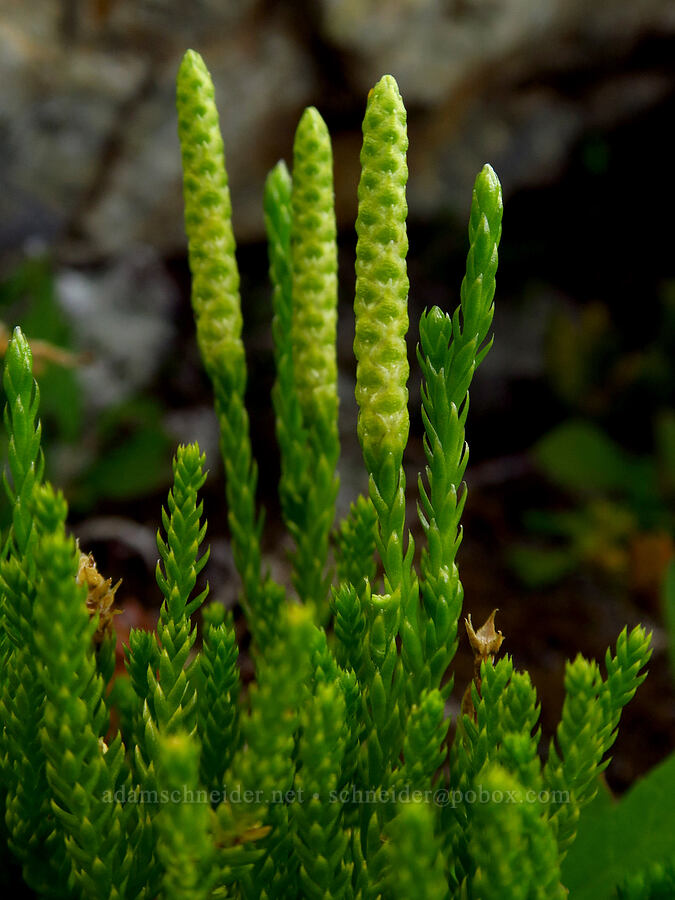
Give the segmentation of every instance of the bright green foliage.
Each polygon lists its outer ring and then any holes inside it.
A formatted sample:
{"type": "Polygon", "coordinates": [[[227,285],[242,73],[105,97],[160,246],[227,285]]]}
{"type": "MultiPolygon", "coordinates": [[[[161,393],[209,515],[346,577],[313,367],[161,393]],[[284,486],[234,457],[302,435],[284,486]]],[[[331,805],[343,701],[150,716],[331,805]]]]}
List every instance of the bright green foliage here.
{"type": "Polygon", "coordinates": [[[97,672],[103,682],[104,690],[104,694],[110,684],[115,671],[116,663],[116,634],[105,635],[101,642],[96,648],[95,659],[97,672]]]}
{"type": "Polygon", "coordinates": [[[265,841],[266,854],[245,884],[245,896],[255,896],[258,889],[263,888],[269,897],[280,896],[290,891],[292,896],[296,885],[298,861],[292,854],[292,836],[289,825],[289,807],[285,798],[293,798],[295,767],[294,753],[304,686],[310,672],[311,651],[318,635],[313,626],[310,612],[303,607],[290,606],[280,626],[281,639],[271,647],[265,660],[259,664],[257,685],[252,690],[250,716],[242,724],[246,748],[235,758],[233,769],[243,789],[253,792],[256,805],[270,805],[260,819],[273,830],[265,841]]]}
{"type": "Polygon", "coordinates": [[[337,370],[336,347],[337,311],[337,254],[333,183],[331,142],[325,123],[315,108],[308,108],[302,116],[296,132],[293,153],[292,213],[291,238],[293,293],[292,327],[295,386],[304,421],[308,428],[315,428],[332,442],[332,450],[337,450],[337,370]]]}
{"type": "Polygon", "coordinates": [[[303,426],[300,402],[294,387],[295,381],[293,357],[293,282],[291,253],[292,181],[286,165],[281,160],[269,174],[265,183],[264,206],[270,265],[270,277],[273,287],[273,313],[272,329],[274,340],[276,379],[272,393],[281,462],[279,492],[284,520],[291,533],[299,534],[308,490],[306,463],[307,434],[303,426]]]}
{"type": "Polygon", "coordinates": [[[340,524],[336,538],[337,572],[340,585],[338,589],[333,589],[332,604],[335,636],[338,640],[336,651],[337,660],[342,665],[348,665],[358,674],[362,674],[364,644],[363,639],[366,627],[364,602],[376,574],[375,552],[377,515],[371,502],[361,495],[350,506],[350,513],[340,524]]]}
{"type": "Polygon", "coordinates": [[[475,861],[469,847],[475,804],[467,801],[479,772],[491,761],[496,761],[500,754],[500,745],[504,735],[500,702],[513,673],[513,664],[509,657],[504,657],[494,666],[488,663],[482,663],[480,672],[482,697],[475,683],[471,684],[472,701],[476,714],[475,721],[471,716],[462,715],[457,726],[457,734],[451,749],[450,762],[452,804],[443,811],[446,838],[453,858],[453,877],[458,891],[463,880],[472,878],[475,873],[475,861]]]}
{"type": "Polygon", "coordinates": [[[569,792],[569,800],[551,810],[560,849],[563,854],[575,837],[580,810],[592,800],[597,790],[597,775],[605,769],[609,761],[603,758],[614,741],[622,707],[630,700],[644,677],[640,672],[651,656],[650,638],[641,626],[637,626],[628,636],[626,628],[618,638],[616,656],[612,657],[608,649],[606,656],[607,680],[603,681],[597,664],[586,660],[580,656],[567,665],[565,680],[566,695],[561,720],[556,733],[556,746],[552,741],[544,774],[545,785],[553,791],[569,792]]]}
{"type": "MultiPolygon", "coordinates": [[[[413,897],[458,900],[563,898],[575,868],[561,867],[606,764],[622,710],[643,679],[651,642],[642,627],[623,631],[605,661],[607,676],[581,656],[567,667],[562,718],[545,764],[539,759],[539,706],[532,680],[507,656],[495,660],[501,641],[491,620],[471,635],[476,676],[466,692],[448,753],[450,665],[456,651],[463,596],[457,561],[468,455],[465,436],[470,381],[489,348],[502,206],[500,183],[489,165],[476,178],[470,215],[468,260],[460,304],[451,316],[435,307],[421,317],[419,349],[427,470],[418,480],[422,542],[419,567],[407,531],[403,456],[407,439],[406,114],[394,79],[385,75],[369,96],[363,129],[355,296],[358,424],[370,495],[357,499],[344,521],[334,524],[337,485],[336,264],[331,148],[327,130],[316,109],[305,112],[296,135],[292,178],[282,163],[268,177],[265,192],[277,380],[272,393],[281,458],[282,513],[292,539],[292,592],[264,572],[245,394],[246,372],[239,289],[227,178],[211,79],[199,55],[187,53],[178,77],[178,111],[197,341],[213,385],[225,468],[228,516],[256,669],[254,684],[241,691],[233,616],[215,602],[204,610],[201,646],[192,617],[205,599],[196,582],[206,561],[201,501],[204,458],[196,444],[178,447],[158,544],[157,581],[163,600],[156,632],[130,631],[126,672],[105,696],[113,660],[113,642],[96,643],[97,623],[76,580],[79,552],[65,528],[66,502],[42,481],[38,400],[28,343],[17,329],[8,350],[4,376],[12,522],[0,556],[1,775],[8,848],[20,863],[26,883],[40,895],[64,897],[193,898],[393,900],[413,897]]],[[[614,866],[610,889],[625,897],[666,896],[672,881],[673,848],[664,837],[656,846],[632,838],[630,867],[614,866]]]]}
{"type": "MultiPolygon", "coordinates": [[[[197,698],[186,668],[187,659],[197,636],[189,618],[203,602],[207,589],[191,599],[198,575],[208,558],[208,551],[199,557],[199,547],[205,536],[206,524],[200,525],[202,507],[197,495],[205,479],[202,469],[205,460],[197,445],[179,446],[174,461],[174,484],[168,496],[167,509],[161,510],[166,539],[158,531],[157,542],[161,560],[157,565],[156,580],[164,597],[157,627],[157,635],[136,631],[130,638],[127,664],[139,702],[136,711],[134,732],[137,738],[134,754],[134,772],[143,790],[149,792],[150,800],[146,807],[147,819],[140,822],[140,830],[154,834],[157,826],[153,819],[158,810],[154,797],[161,787],[159,772],[162,737],[182,731],[195,732],[197,712],[197,698]]],[[[168,877],[161,867],[162,857],[156,853],[146,859],[149,881],[168,877]]],[[[145,834],[138,836],[147,855],[152,849],[145,834]]]]}
{"type": "Polygon", "coordinates": [[[160,775],[169,795],[169,802],[165,803],[158,818],[158,853],[164,868],[163,895],[178,900],[201,900],[210,896],[214,873],[213,860],[214,850],[209,832],[210,820],[209,806],[203,794],[198,773],[199,765],[198,748],[185,732],[161,738],[159,761],[160,775]]]}
{"type": "Polygon", "coordinates": [[[114,710],[118,718],[120,734],[125,747],[132,747],[135,743],[134,731],[138,707],[138,697],[134,689],[130,678],[115,678],[106,700],[109,710],[114,710]]]}
{"type": "MultiPolygon", "coordinates": [[[[633,695],[643,676],[639,673],[649,658],[649,639],[640,626],[628,635],[625,630],[619,637],[616,656],[607,651],[606,662],[609,679],[603,682],[597,665],[579,657],[566,668],[566,698],[561,722],[557,731],[557,745],[551,744],[548,761],[542,771],[538,750],[540,731],[536,729],[540,709],[528,673],[515,672],[510,657],[501,658],[494,666],[488,660],[481,664],[480,691],[474,683],[472,691],[476,720],[464,714],[450,760],[451,784],[458,792],[458,798],[444,814],[449,844],[456,859],[455,878],[459,887],[464,879],[476,877],[476,858],[470,843],[472,830],[482,826],[474,820],[481,804],[463,802],[468,790],[478,790],[475,786],[486,766],[498,766],[500,771],[517,782],[520,795],[537,811],[534,819],[529,811],[524,818],[504,813],[504,827],[520,827],[519,823],[537,820],[536,829],[543,848],[552,839],[558,844],[554,859],[557,868],[575,837],[580,811],[594,796],[600,774],[609,763],[604,756],[614,739],[621,708],[633,695]]],[[[553,863],[543,856],[535,884],[540,885],[544,871],[552,871],[553,863]]]]}
{"type": "Polygon", "coordinates": [[[483,748],[491,748],[491,757],[516,776],[523,786],[537,791],[541,789],[541,767],[537,750],[539,741],[540,730],[533,734],[540,712],[528,673],[515,672],[510,657],[506,656],[493,667],[488,661],[481,664],[481,684],[480,695],[474,684],[472,688],[474,706],[476,710],[477,729],[469,718],[464,720],[464,726],[475,746],[480,748],[472,766],[475,772],[485,761],[481,756],[483,748]],[[488,738],[482,744],[481,735],[488,738]]]}
{"type": "Polygon", "coordinates": [[[605,752],[610,748],[616,739],[618,726],[622,709],[633,697],[638,687],[644,680],[647,674],[642,670],[651,657],[651,638],[642,627],[638,626],[629,633],[626,626],[617,639],[616,654],[613,658],[608,648],[605,657],[605,665],[607,673],[606,688],[609,695],[609,704],[611,712],[611,726],[607,729],[604,747],[605,752]]]}
{"type": "Polygon", "coordinates": [[[140,702],[141,706],[147,701],[152,711],[153,698],[151,692],[151,688],[148,676],[149,670],[152,674],[158,670],[160,652],[155,633],[145,631],[140,629],[132,628],[129,635],[129,645],[125,647],[126,665],[133,688],[140,702]]]}
{"type": "Polygon", "coordinates": [[[371,582],[375,579],[376,569],[374,556],[376,543],[376,528],[377,517],[374,507],[368,499],[360,494],[355,503],[350,504],[350,513],[340,524],[337,536],[338,576],[340,582],[348,582],[361,592],[364,578],[371,582]]]}
{"type": "Polygon", "coordinates": [[[444,900],[449,896],[440,844],[434,832],[434,821],[433,808],[423,802],[414,801],[404,805],[388,829],[391,841],[387,848],[388,861],[387,882],[388,895],[396,900],[406,900],[413,897],[423,900],[444,900]]]}
{"type": "Polygon", "coordinates": [[[417,585],[412,570],[413,542],[411,537],[404,553],[405,509],[405,477],[401,463],[409,429],[407,378],[409,370],[405,337],[408,329],[406,256],[408,248],[406,225],[407,207],[405,192],[408,174],[406,155],[407,148],[406,113],[395,80],[385,75],[371,91],[363,124],[362,171],[359,186],[359,210],[356,225],[357,230],[354,351],[357,361],[356,398],[359,406],[358,433],[369,476],[369,493],[378,518],[376,545],[384,566],[386,592],[400,591],[399,601],[403,610],[417,605],[417,585]]]}
{"type": "Polygon", "coordinates": [[[148,674],[153,700],[153,715],[160,729],[167,733],[183,729],[190,730],[194,729],[196,696],[185,671],[185,665],[196,636],[189,617],[199,608],[207,593],[207,588],[191,600],[197,576],[207,561],[209,551],[198,557],[198,550],[206,532],[206,523],[199,525],[203,504],[197,502],[197,494],[206,477],[202,470],[205,457],[201,455],[196,444],[179,447],[174,462],[174,485],[168,496],[168,511],[162,509],[162,517],[166,535],[166,542],[158,532],[157,542],[162,562],[157,563],[156,578],[164,597],[157,630],[161,646],[158,668],[159,678],[150,669],[148,674]]]}
{"type": "Polygon", "coordinates": [[[400,619],[400,593],[375,595],[368,592],[365,601],[367,632],[365,642],[363,686],[363,710],[365,730],[369,738],[362,746],[363,780],[369,787],[374,788],[386,783],[388,770],[400,751],[401,729],[401,667],[396,645],[396,636],[400,619]]]}
{"type": "Polygon", "coordinates": [[[39,734],[44,705],[44,692],[33,662],[34,619],[33,614],[37,577],[34,551],[38,537],[34,517],[34,493],[41,480],[44,466],[40,445],[41,429],[38,418],[39,392],[32,374],[32,355],[25,337],[17,327],[7,352],[3,380],[7,402],[4,412],[4,423],[9,438],[8,453],[10,480],[5,476],[5,485],[12,508],[12,525],[0,561],[0,589],[2,593],[2,715],[3,719],[2,750],[3,764],[2,789],[6,805],[5,821],[9,845],[22,864],[26,882],[37,890],[47,890],[57,871],[62,873],[66,864],[62,837],[52,835],[44,757],[39,734]],[[42,849],[49,840],[54,851],[46,857],[42,849]]]}
{"type": "Polygon", "coordinates": [[[406,114],[395,80],[390,76],[384,76],[370,93],[363,125],[362,170],[359,186],[359,210],[356,225],[357,235],[355,314],[356,322],[354,349],[357,360],[357,380],[356,395],[359,406],[358,431],[369,473],[377,471],[388,452],[394,456],[394,469],[398,471],[408,437],[407,382],[409,372],[405,337],[408,329],[406,256],[408,248],[406,227],[407,207],[405,191],[408,175],[406,156],[407,147],[406,114]]]}
{"type": "Polygon", "coordinates": [[[199,658],[202,680],[198,694],[198,728],[201,741],[201,753],[200,770],[202,783],[215,790],[223,789],[225,774],[239,745],[239,728],[238,699],[240,686],[237,662],[238,651],[231,617],[225,620],[224,609],[221,604],[213,603],[204,612],[205,631],[202,652],[199,658]]]}
{"type": "Polygon", "coordinates": [[[527,672],[514,672],[500,701],[499,713],[502,723],[502,732],[503,736],[497,759],[507,770],[511,771],[526,788],[538,790],[542,787],[541,765],[538,753],[540,729],[535,730],[539,716],[540,708],[537,702],[536,693],[527,672]]]}
{"type": "Polygon", "coordinates": [[[473,884],[475,895],[483,900],[526,900],[530,898],[540,900],[550,897],[564,898],[567,892],[558,882],[559,876],[557,850],[553,834],[539,814],[538,803],[529,801],[519,782],[498,765],[493,764],[482,770],[474,789],[481,798],[475,807],[471,830],[470,849],[476,868],[473,884]]]}
{"type": "MultiPolygon", "coordinates": [[[[42,427],[37,419],[39,404],[39,391],[32,374],[32,355],[28,343],[21,331],[17,326],[7,351],[3,380],[7,403],[4,412],[4,423],[9,438],[8,459],[11,483],[4,476],[4,483],[12,505],[12,528],[10,536],[10,545],[18,554],[26,550],[32,538],[33,522],[32,500],[35,487],[41,481],[44,465],[40,444],[42,427]]],[[[10,632],[12,636],[12,610],[8,609],[10,632]]]]}
{"type": "Polygon", "coordinates": [[[302,601],[316,607],[318,621],[326,622],[329,611],[327,600],[331,574],[326,572],[329,536],[333,524],[338,483],[335,469],[339,454],[336,340],[337,316],[337,253],[333,187],[331,142],[326,126],[316,109],[305,110],[299,124],[294,141],[291,236],[292,280],[292,350],[295,392],[299,402],[307,443],[304,451],[307,486],[299,528],[293,534],[297,547],[294,559],[294,584],[302,601]]]}
{"type": "MultiPolygon", "coordinates": [[[[127,753],[133,789],[144,790],[148,792],[142,801],[126,805],[125,812],[130,810],[128,826],[130,845],[133,849],[128,891],[133,896],[135,887],[139,897],[152,897],[157,891],[161,882],[162,871],[154,852],[155,844],[155,835],[153,831],[153,820],[158,808],[157,798],[151,793],[158,788],[151,754],[156,748],[156,733],[152,681],[159,666],[160,650],[155,633],[131,628],[129,638],[129,645],[124,647],[126,665],[132,690],[127,709],[120,712],[127,717],[127,753]]],[[[115,688],[124,682],[118,678],[115,688]]],[[[123,735],[125,723],[123,718],[121,725],[123,735]]]]}
{"type": "MultiPolygon", "coordinates": [[[[426,470],[427,488],[419,477],[419,516],[427,542],[421,560],[423,607],[409,603],[402,633],[405,663],[414,678],[418,690],[426,686],[439,687],[457,648],[457,622],[462,609],[463,591],[455,560],[461,537],[460,520],[467,494],[463,479],[468,459],[468,449],[465,439],[465,425],[469,404],[468,388],[475,371],[491,346],[491,341],[482,346],[492,321],[498,246],[501,234],[502,198],[499,181],[491,167],[487,164],[478,175],[474,187],[469,227],[470,246],[460,305],[451,317],[436,307],[421,316],[418,358],[423,375],[422,396],[422,414],[425,430],[424,446],[428,464],[426,470]]],[[[452,690],[450,680],[444,689],[446,695],[452,690]]]]}
{"type": "Polygon", "coordinates": [[[154,698],[149,679],[149,674],[155,673],[158,669],[160,652],[155,633],[132,628],[129,635],[129,645],[124,648],[127,668],[136,699],[131,706],[133,744],[139,749],[143,756],[147,758],[147,751],[145,747],[145,727],[143,719],[143,712],[147,705],[147,713],[154,721],[154,698]]]}
{"type": "Polygon", "coordinates": [[[189,256],[193,280],[192,301],[197,327],[197,339],[205,366],[213,384],[227,479],[228,511],[235,561],[243,583],[243,600],[255,624],[251,625],[261,642],[273,629],[278,606],[274,593],[266,590],[261,572],[260,537],[263,518],[255,513],[257,467],[251,453],[248,415],[243,401],[247,377],[244,349],[241,339],[242,319],[229,190],[212,81],[200,55],[188,50],[180,67],[177,84],[177,101],[180,139],[184,171],[185,225],[189,243],[189,256]]]}
{"type": "MultiPolygon", "coordinates": [[[[366,628],[366,620],[361,597],[354,586],[350,582],[342,583],[334,593],[333,599],[334,629],[337,640],[335,652],[339,664],[351,667],[356,673],[361,673],[364,660],[363,638],[366,628]]],[[[368,582],[364,582],[365,588],[369,589],[368,582]]]]}
{"type": "Polygon", "coordinates": [[[107,730],[101,720],[107,719],[107,709],[102,699],[103,681],[97,673],[91,638],[97,623],[88,616],[82,589],[75,580],[79,555],[73,539],[66,536],[64,526],[67,508],[64,498],[45,485],[37,494],[35,503],[42,536],[34,553],[39,575],[34,611],[36,663],[46,697],[40,739],[46,759],[46,775],[52,794],[52,810],[61,826],[75,884],[85,897],[124,897],[129,860],[125,844],[122,806],[112,799],[124,761],[124,750],[119,737],[106,747],[99,735],[107,730]]]}
{"type": "Polygon", "coordinates": [[[344,759],[346,734],[347,730],[345,701],[338,683],[318,683],[312,702],[303,709],[300,723],[302,731],[298,755],[299,769],[296,781],[299,801],[293,806],[294,846],[300,863],[299,874],[299,885],[302,896],[312,898],[342,898],[347,896],[350,871],[343,859],[350,835],[342,828],[342,805],[334,800],[340,784],[340,774],[344,759]]]}
{"type": "MultiPolygon", "coordinates": [[[[461,286],[461,328],[459,309],[453,314],[453,331],[456,337],[455,356],[459,355],[471,342],[475,341],[475,366],[480,365],[492,343],[483,344],[492,322],[494,310],[495,278],[498,262],[497,248],[501,237],[502,205],[501,187],[497,177],[490,165],[485,165],[477,177],[474,186],[469,225],[469,236],[470,246],[467,258],[466,273],[461,286]]],[[[457,385],[457,396],[452,398],[457,407],[463,399],[463,385],[460,379],[457,385]]]]}
{"type": "Polygon", "coordinates": [[[329,537],[334,518],[338,481],[335,470],[339,453],[336,344],[337,302],[337,256],[331,145],[326,127],[317,110],[308,108],[298,126],[294,146],[293,180],[280,162],[267,178],[265,194],[265,218],[268,237],[274,312],[273,327],[277,376],[273,397],[281,456],[280,496],[284,518],[297,547],[292,556],[294,585],[301,600],[314,608],[318,622],[327,621],[330,572],[327,567],[329,537]]]}
{"type": "Polygon", "coordinates": [[[239,295],[239,276],[235,258],[235,244],[231,221],[231,206],[222,139],[220,132],[211,78],[200,56],[191,50],[183,58],[177,81],[177,100],[180,138],[184,175],[185,226],[188,237],[191,269],[193,274],[192,300],[195,313],[198,340],[205,366],[211,377],[243,390],[245,378],[244,348],[241,339],[242,319],[239,295]]]}
{"type": "MultiPolygon", "coordinates": [[[[364,646],[362,684],[362,710],[363,732],[361,736],[359,777],[362,784],[371,791],[387,791],[392,785],[392,770],[400,753],[402,740],[404,707],[402,668],[396,645],[396,637],[400,621],[400,593],[397,589],[393,594],[373,595],[368,588],[364,600],[367,628],[364,646]]],[[[360,832],[371,888],[376,895],[383,883],[386,858],[381,841],[383,826],[392,813],[385,807],[361,805],[360,832]]]]}
{"type": "Polygon", "coordinates": [[[406,786],[415,790],[428,790],[431,786],[433,778],[445,761],[443,743],[447,735],[449,720],[445,718],[443,697],[438,690],[423,693],[417,706],[413,707],[408,721],[403,750],[404,764],[397,773],[397,779],[404,790],[406,786]]]}

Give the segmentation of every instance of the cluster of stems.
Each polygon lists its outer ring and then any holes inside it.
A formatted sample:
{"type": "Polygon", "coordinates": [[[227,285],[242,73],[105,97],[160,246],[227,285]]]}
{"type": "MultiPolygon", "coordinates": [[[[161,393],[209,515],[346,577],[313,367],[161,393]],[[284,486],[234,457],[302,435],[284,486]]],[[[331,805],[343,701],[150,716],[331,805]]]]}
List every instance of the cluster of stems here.
{"type": "Polygon", "coordinates": [[[419,345],[426,468],[418,477],[418,511],[422,537],[419,566],[407,527],[404,455],[408,438],[407,116],[394,78],[385,75],[369,94],[364,120],[358,199],[354,342],[359,435],[369,488],[338,523],[337,252],[330,136],[317,109],[306,109],[296,132],[291,171],[280,162],[267,177],[264,206],[269,248],[276,381],[272,395],[281,460],[280,505],[292,542],[289,584],[277,583],[263,564],[263,515],[256,505],[257,464],[252,454],[245,400],[247,373],[228,181],[211,77],[198,53],[187,52],[178,75],[178,123],[184,171],[185,214],[197,341],[213,390],[227,485],[228,519],[257,678],[242,692],[233,616],[216,600],[203,607],[208,590],[201,577],[209,554],[201,499],[205,459],[196,444],[178,447],[158,537],[157,583],[162,600],[156,632],[132,629],[125,651],[127,674],[113,681],[109,580],[83,577],[80,550],[66,529],[67,501],[43,480],[39,402],[28,341],[17,327],[7,353],[3,379],[10,464],[5,483],[13,513],[0,558],[1,778],[4,841],[31,889],[44,896],[100,898],[336,898],[340,900],[565,897],[560,868],[607,761],[623,708],[643,679],[651,642],[642,627],[623,631],[602,672],[581,656],[567,666],[562,718],[544,764],[539,756],[539,705],[531,679],[503,655],[493,617],[472,636],[477,676],[467,689],[449,752],[447,703],[464,597],[457,564],[468,452],[465,437],[470,382],[489,349],[502,211],[501,186],[488,164],[476,177],[471,205],[467,264],[458,307],[451,315],[436,307],[422,314],[419,345]]]}

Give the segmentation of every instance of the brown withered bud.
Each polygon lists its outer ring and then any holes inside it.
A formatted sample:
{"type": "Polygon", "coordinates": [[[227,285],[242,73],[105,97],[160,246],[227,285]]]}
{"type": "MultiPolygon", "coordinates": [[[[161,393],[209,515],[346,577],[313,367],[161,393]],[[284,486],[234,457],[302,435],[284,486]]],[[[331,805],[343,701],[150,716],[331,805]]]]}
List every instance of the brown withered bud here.
{"type": "Polygon", "coordinates": [[[81,553],[79,561],[76,579],[78,585],[86,585],[88,593],[86,600],[87,609],[91,617],[98,613],[99,617],[97,629],[93,636],[94,644],[100,644],[107,637],[113,634],[113,616],[120,614],[122,610],[112,609],[115,598],[115,594],[121,584],[121,579],[113,587],[111,578],[106,579],[98,572],[93,555],[81,553]]]}
{"type": "MultiPolygon", "coordinates": [[[[474,653],[474,681],[479,694],[481,689],[480,671],[482,662],[489,659],[493,660],[495,655],[499,650],[504,639],[502,632],[495,629],[494,620],[497,610],[496,608],[476,633],[473,627],[470,613],[465,621],[465,625],[468,637],[474,653]]],[[[476,715],[471,692],[471,685],[470,683],[465,692],[462,702],[462,713],[471,716],[475,721],[476,715]]]]}
{"type": "Polygon", "coordinates": [[[471,613],[465,621],[465,625],[469,640],[474,651],[474,655],[481,660],[492,658],[499,650],[504,639],[502,632],[495,630],[494,621],[497,610],[496,608],[490,615],[484,624],[475,633],[471,619],[471,613]]]}

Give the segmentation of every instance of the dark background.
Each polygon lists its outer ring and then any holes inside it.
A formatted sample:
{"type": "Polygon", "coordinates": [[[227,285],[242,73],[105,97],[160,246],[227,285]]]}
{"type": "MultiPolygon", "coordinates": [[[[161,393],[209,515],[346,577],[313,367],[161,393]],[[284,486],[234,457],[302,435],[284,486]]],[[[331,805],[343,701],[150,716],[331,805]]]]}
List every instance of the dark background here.
{"type": "MultiPolygon", "coordinates": [[[[305,105],[317,105],[333,134],[341,277],[339,351],[342,412],[341,512],[365,485],[355,428],[352,297],[360,126],[368,89],[386,71],[397,78],[409,115],[411,440],[407,460],[412,530],[416,474],[423,465],[415,345],[418,314],[433,303],[451,312],[457,304],[467,246],[466,230],[473,178],[487,160],[503,181],[505,207],[494,327],[496,341],[471,390],[469,491],[460,561],[466,608],[478,625],[494,607],[517,666],[529,669],[543,701],[543,733],[550,735],[560,714],[564,661],[578,652],[600,659],[625,622],[653,628],[655,649],[649,677],[626,713],[609,779],[620,790],[673,748],[675,707],[660,596],[665,565],[673,553],[675,284],[673,265],[675,15],[666,1],[589,3],[534,0],[318,0],[314,2],[70,0],[66,2],[0,0],[0,317],[8,331],[20,322],[35,345],[50,477],[67,489],[74,529],[106,575],[122,579],[120,632],[133,623],[151,627],[160,600],[154,582],[155,536],[176,442],[199,439],[211,470],[205,498],[210,527],[212,596],[234,606],[238,589],[226,537],[222,476],[209,385],[199,365],[190,310],[174,100],[175,73],[185,48],[201,52],[214,77],[226,149],[241,270],[253,443],[260,466],[260,499],[269,511],[265,545],[271,567],[284,578],[286,547],[275,494],[278,471],[269,393],[273,380],[269,293],[261,205],[264,176],[280,156],[290,160],[294,128],[305,105]],[[598,472],[619,472],[607,485],[592,477],[591,456],[598,472]],[[56,346],[68,351],[65,367],[54,360],[56,346]]],[[[455,665],[458,696],[470,678],[472,662],[464,634],[455,665]]]]}

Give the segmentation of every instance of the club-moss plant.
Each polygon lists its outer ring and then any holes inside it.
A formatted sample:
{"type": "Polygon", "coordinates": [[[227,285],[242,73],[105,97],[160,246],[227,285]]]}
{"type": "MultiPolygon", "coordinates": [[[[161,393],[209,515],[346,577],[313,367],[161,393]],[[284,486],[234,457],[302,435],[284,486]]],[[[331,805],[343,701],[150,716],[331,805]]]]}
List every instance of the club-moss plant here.
{"type": "Polygon", "coordinates": [[[477,672],[466,693],[449,753],[447,707],[464,596],[457,565],[468,453],[464,434],[471,378],[489,350],[503,202],[499,180],[487,164],[475,180],[469,224],[469,250],[460,304],[451,316],[436,307],[421,315],[419,349],[427,468],[419,478],[418,512],[424,539],[418,566],[407,527],[403,457],[408,437],[406,113],[394,78],[383,76],[369,95],[363,126],[355,293],[358,431],[370,485],[341,524],[334,522],[339,449],[336,350],[337,274],[331,143],[318,110],[306,110],[295,137],[292,175],[282,162],[268,175],[264,203],[269,249],[277,380],[272,394],[281,459],[280,507],[292,538],[292,588],[275,582],[262,563],[262,515],[256,506],[256,475],[244,398],[247,378],[230,199],[212,82],[200,55],[189,51],[178,74],[178,115],[184,174],[185,214],[198,345],[213,386],[226,476],[230,530],[256,670],[255,684],[242,700],[232,617],[216,602],[204,607],[200,650],[193,618],[207,596],[195,586],[208,557],[199,491],[204,481],[204,458],[196,444],[179,447],[158,540],[157,583],[164,597],[156,633],[132,630],[126,650],[128,677],[111,682],[114,650],[108,581],[94,571],[81,578],[81,553],[66,527],[67,501],[43,479],[39,401],[28,341],[17,327],[6,355],[4,374],[12,518],[0,562],[2,601],[1,768],[5,842],[32,890],[51,897],[134,898],[562,898],[561,862],[575,837],[580,811],[593,797],[624,707],[642,681],[651,643],[643,628],[624,629],[605,658],[606,675],[581,655],[566,667],[563,715],[545,762],[539,756],[538,704],[531,678],[500,651],[493,615],[478,631],[466,620],[477,672]]]}

